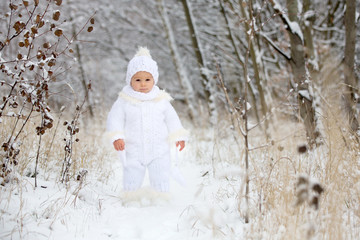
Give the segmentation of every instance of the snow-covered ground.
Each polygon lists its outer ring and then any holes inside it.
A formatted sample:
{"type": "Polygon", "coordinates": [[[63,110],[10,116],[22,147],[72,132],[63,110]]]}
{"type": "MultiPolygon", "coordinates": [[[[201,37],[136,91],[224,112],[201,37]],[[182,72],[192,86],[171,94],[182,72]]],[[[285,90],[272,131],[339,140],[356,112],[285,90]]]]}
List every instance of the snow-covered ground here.
{"type": "MultiPolygon", "coordinates": [[[[107,177],[99,180],[99,173],[90,171],[83,184],[73,181],[66,187],[52,179],[45,181],[39,177],[38,187],[34,189],[34,178],[23,177],[19,182],[2,188],[0,200],[0,239],[34,239],[38,240],[47,239],[88,239],[158,239],[214,239],[223,237],[231,232],[237,236],[241,235],[243,220],[236,209],[237,199],[235,194],[226,195],[219,203],[217,194],[222,184],[231,185],[231,181],[225,180],[213,181],[211,165],[197,162],[192,155],[191,146],[187,149],[179,155],[180,162],[178,167],[186,180],[186,186],[182,186],[173,180],[171,184],[171,192],[167,195],[159,195],[150,189],[147,177],[142,188],[133,196],[125,196],[121,190],[122,176],[121,164],[117,159],[110,155],[106,173],[107,177]]],[[[238,183],[234,183],[234,191],[238,191],[238,183]]],[[[232,172],[234,167],[228,166],[232,172]]]]}
{"type": "MultiPolygon", "coordinates": [[[[360,171],[358,154],[342,145],[342,138],[329,136],[328,141],[331,151],[326,145],[299,155],[296,150],[303,138],[296,126],[281,127],[284,131],[273,145],[250,152],[249,169],[249,177],[250,183],[248,207],[244,196],[245,192],[244,150],[241,141],[224,125],[220,125],[218,130],[210,129],[191,129],[193,139],[187,145],[184,151],[179,154],[179,168],[186,180],[185,188],[172,179],[170,194],[164,195],[156,193],[150,189],[147,175],[142,189],[129,197],[122,192],[122,168],[115,151],[102,145],[105,141],[98,137],[101,130],[83,133],[89,139],[80,142],[73,157],[77,162],[76,171],[83,167],[89,171],[84,181],[80,182],[72,178],[67,186],[59,182],[60,165],[50,162],[40,168],[38,178],[38,187],[34,189],[34,178],[24,176],[0,189],[0,240],[41,240],[84,239],[88,240],[105,239],[185,240],[236,239],[356,239],[360,232],[359,221],[360,171]],[[319,199],[319,208],[315,209],[306,201],[297,205],[300,196],[297,187],[299,176],[314,178],[325,189],[319,199]],[[250,223],[245,223],[244,216],[248,213],[250,223]]],[[[259,147],[263,137],[254,135],[250,137],[259,147]]],[[[61,145],[53,149],[59,152],[52,161],[62,156],[61,145]]],[[[311,197],[313,193],[310,187],[306,191],[305,197],[311,197]]],[[[29,171],[35,167],[29,164],[29,171]]]]}

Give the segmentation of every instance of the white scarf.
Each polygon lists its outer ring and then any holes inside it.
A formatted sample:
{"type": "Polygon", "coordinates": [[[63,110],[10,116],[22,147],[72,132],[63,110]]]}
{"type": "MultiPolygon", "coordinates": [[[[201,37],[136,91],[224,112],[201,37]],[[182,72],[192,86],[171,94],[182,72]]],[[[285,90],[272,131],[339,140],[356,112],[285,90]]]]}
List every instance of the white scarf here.
{"type": "Polygon", "coordinates": [[[142,101],[147,101],[155,99],[159,94],[160,92],[160,88],[159,90],[158,86],[154,85],[151,91],[147,93],[144,93],[136,91],[129,85],[126,85],[122,90],[121,92],[129,96],[139,100],[142,101]]]}

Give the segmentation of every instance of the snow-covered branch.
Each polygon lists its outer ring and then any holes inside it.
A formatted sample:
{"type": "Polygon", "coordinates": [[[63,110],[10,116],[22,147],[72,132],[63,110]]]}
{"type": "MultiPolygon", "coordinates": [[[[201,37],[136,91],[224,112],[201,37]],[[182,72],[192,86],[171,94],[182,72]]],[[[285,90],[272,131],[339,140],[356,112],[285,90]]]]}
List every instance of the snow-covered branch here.
{"type": "Polygon", "coordinates": [[[304,41],[304,39],[303,34],[299,25],[297,22],[291,21],[290,20],[283,10],[281,6],[277,1],[278,0],[269,0],[269,1],[272,5],[275,11],[280,17],[283,22],[286,26],[289,31],[300,38],[303,43],[304,41]]]}
{"type": "Polygon", "coordinates": [[[274,49],[287,60],[290,61],[291,59],[291,57],[289,56],[276,45],[267,35],[261,32],[260,33],[260,34],[274,49]]]}

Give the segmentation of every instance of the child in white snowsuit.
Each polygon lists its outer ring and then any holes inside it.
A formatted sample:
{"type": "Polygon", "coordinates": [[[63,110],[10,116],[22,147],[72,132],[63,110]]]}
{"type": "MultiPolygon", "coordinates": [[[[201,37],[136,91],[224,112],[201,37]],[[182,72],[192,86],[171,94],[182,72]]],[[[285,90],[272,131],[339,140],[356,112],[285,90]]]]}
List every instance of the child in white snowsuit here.
{"type": "Polygon", "coordinates": [[[119,97],[112,107],[108,115],[107,124],[107,130],[110,135],[114,147],[121,155],[121,151],[125,151],[123,159],[123,187],[125,191],[133,191],[139,189],[142,185],[146,169],[148,170],[151,187],[160,192],[165,192],[169,191],[169,182],[171,170],[170,153],[170,144],[176,144],[180,151],[184,148],[188,133],[183,127],[176,112],[170,103],[172,99],[170,95],[156,86],[159,76],[157,63],[151,57],[149,51],[145,48],[139,48],[137,54],[132,58],[128,64],[126,76],[126,85],[119,94],[119,97]]]}

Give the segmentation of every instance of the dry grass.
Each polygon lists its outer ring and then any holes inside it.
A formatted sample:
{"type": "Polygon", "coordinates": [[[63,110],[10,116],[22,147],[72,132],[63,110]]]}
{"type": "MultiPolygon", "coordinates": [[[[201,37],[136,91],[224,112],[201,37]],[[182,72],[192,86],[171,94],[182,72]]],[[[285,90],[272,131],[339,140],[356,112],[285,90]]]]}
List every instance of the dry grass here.
{"type": "MultiPolygon", "coordinates": [[[[273,143],[269,145],[260,129],[254,130],[249,137],[251,146],[256,148],[264,145],[268,146],[250,152],[250,200],[249,205],[250,223],[243,228],[244,239],[356,239],[360,234],[360,174],[359,147],[349,131],[347,120],[342,111],[341,100],[341,79],[338,72],[333,67],[333,62],[328,65],[322,66],[323,71],[319,75],[321,79],[314,88],[316,92],[320,97],[321,111],[320,116],[323,138],[323,145],[313,150],[308,150],[303,153],[299,152],[299,146],[306,144],[305,133],[302,122],[294,122],[279,116],[273,116],[277,121],[273,122],[270,133],[273,143]],[[297,185],[298,177],[303,175],[315,180],[325,189],[320,196],[319,209],[314,208],[308,201],[297,205],[297,185]]],[[[230,119],[227,114],[221,114],[222,118],[216,127],[209,129],[197,129],[193,132],[192,153],[200,164],[209,164],[209,174],[204,177],[204,184],[199,191],[214,201],[227,216],[231,216],[236,212],[237,216],[244,217],[246,206],[244,198],[245,187],[244,178],[244,144],[241,135],[232,130],[230,119]],[[228,199],[238,199],[238,208],[224,204],[228,199]],[[232,171],[237,166],[243,170],[232,171]]],[[[214,222],[216,228],[227,234],[223,237],[213,235],[214,239],[236,239],[236,230],[227,224],[214,222]]],[[[199,216],[196,208],[192,207],[190,220],[194,223],[193,228],[197,234],[200,230],[199,223],[206,221],[205,216],[199,216]]],[[[210,228],[203,224],[203,228],[210,228]]]]}
{"type": "MultiPolygon", "coordinates": [[[[104,124],[99,122],[99,120],[93,120],[84,124],[83,120],[80,124],[80,131],[75,137],[81,140],[78,142],[74,142],[73,146],[72,163],[70,171],[72,180],[76,180],[77,174],[83,169],[94,171],[98,173],[98,179],[105,182],[109,176],[105,170],[108,166],[106,160],[110,153],[106,147],[104,135],[104,124]]],[[[63,117],[59,118],[55,118],[55,126],[49,130],[42,136],[41,145],[39,155],[38,176],[46,180],[52,180],[59,181],[61,169],[63,163],[65,154],[64,147],[65,147],[66,129],[63,123],[66,119],[71,119],[71,117],[63,117]],[[58,128],[56,126],[59,122],[58,128]]],[[[19,164],[15,168],[15,172],[22,176],[34,176],[35,164],[36,157],[39,144],[39,136],[37,136],[35,130],[37,119],[35,116],[27,125],[19,136],[19,140],[21,143],[18,159],[19,164]]],[[[1,141],[6,141],[10,131],[12,131],[14,122],[12,119],[4,119],[0,125],[1,141]]]]}
{"type": "MultiPolygon", "coordinates": [[[[275,124],[282,127],[272,133],[272,137],[275,141],[273,145],[258,149],[250,152],[250,201],[249,205],[250,215],[250,223],[244,229],[246,239],[354,239],[359,235],[360,227],[360,167],[358,146],[351,137],[344,129],[345,121],[339,112],[335,112],[338,107],[334,107],[331,114],[325,112],[329,117],[322,119],[324,127],[324,144],[314,150],[303,153],[298,153],[298,147],[305,143],[305,137],[301,123],[288,122],[284,121],[275,124]],[[325,190],[320,196],[318,211],[307,202],[297,205],[297,180],[302,174],[318,181],[325,190]]],[[[209,165],[209,174],[205,175],[203,185],[199,192],[216,203],[215,206],[221,206],[215,211],[221,211],[229,217],[235,215],[244,217],[246,206],[244,200],[244,170],[242,139],[235,140],[229,123],[222,122],[216,130],[197,129],[193,134],[191,154],[197,159],[199,164],[209,165]],[[229,198],[238,201],[238,207],[228,205],[229,198]],[[241,169],[236,171],[236,165],[241,169]]],[[[204,230],[199,226],[204,221],[202,227],[206,229],[221,229],[221,234],[217,233],[213,235],[214,239],[231,239],[236,238],[234,227],[215,220],[211,223],[217,225],[209,227],[209,216],[199,215],[198,210],[192,205],[189,220],[193,222],[194,235],[204,230]]],[[[250,138],[252,145],[256,147],[266,143],[261,133],[254,133],[250,138]]]]}
{"type": "MultiPolygon", "coordinates": [[[[39,182],[38,189],[35,189],[35,181],[34,177],[35,165],[39,140],[35,130],[37,118],[33,117],[19,137],[19,141],[21,141],[20,152],[18,156],[18,165],[13,169],[11,181],[4,186],[0,186],[0,219],[3,220],[10,215],[19,220],[6,226],[13,226],[13,230],[8,233],[8,238],[23,235],[23,220],[35,219],[41,223],[48,224],[50,229],[55,222],[63,221],[65,209],[71,206],[76,207],[79,203],[79,193],[84,190],[85,192],[89,189],[87,185],[90,182],[99,182],[99,185],[106,183],[112,175],[111,162],[108,161],[112,158],[113,151],[109,151],[105,143],[104,130],[104,123],[97,120],[93,120],[85,122],[81,120],[80,131],[76,136],[81,140],[73,144],[72,164],[70,170],[70,181],[65,184],[60,183],[62,166],[65,154],[64,149],[65,146],[66,128],[62,123],[67,119],[71,119],[71,116],[63,116],[60,120],[55,116],[54,127],[47,131],[42,137],[39,158],[38,173],[37,177],[39,182]],[[54,195],[48,197],[48,199],[42,199],[36,211],[31,210],[31,202],[21,193],[26,192],[26,193],[38,191],[42,188],[52,188],[50,192],[54,195]],[[82,169],[87,169],[89,175],[77,182],[77,175],[82,169]],[[57,129],[56,126],[59,120],[59,125],[57,129]],[[13,207],[18,205],[18,209],[13,207]],[[33,216],[30,214],[37,214],[33,216]]],[[[8,118],[3,118],[3,122],[0,125],[0,140],[4,142],[12,129],[14,121],[8,118]]],[[[3,222],[0,224],[7,224],[3,222]]]]}

